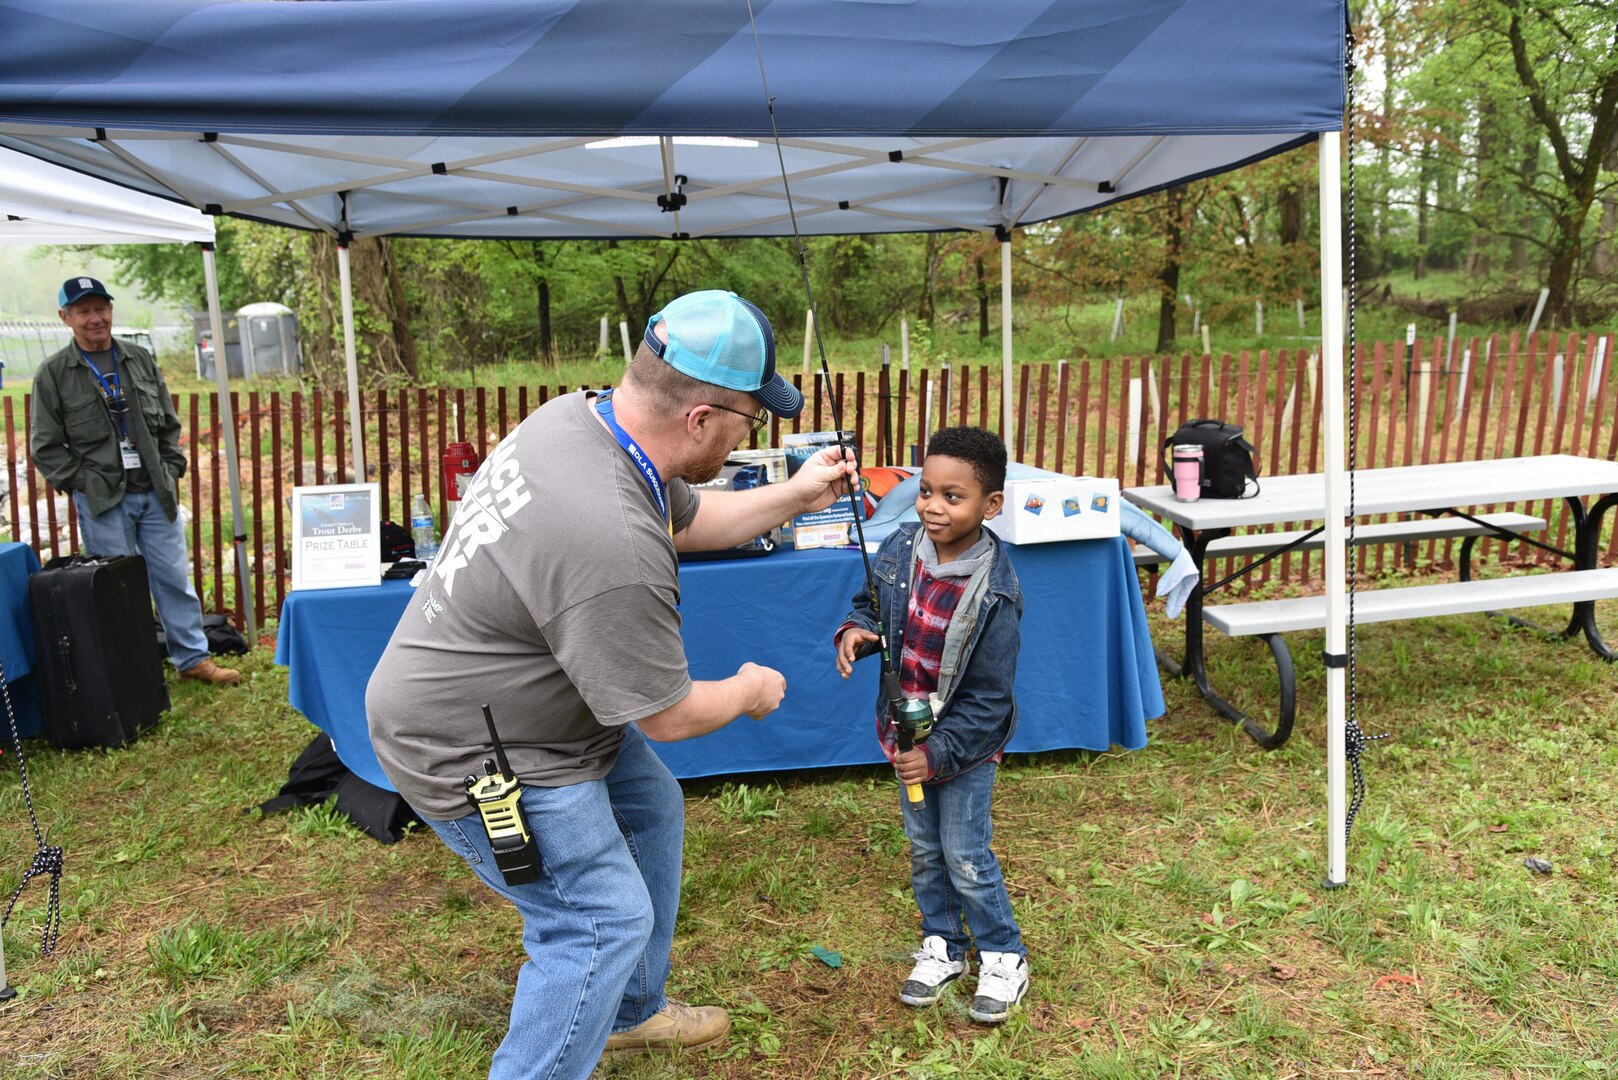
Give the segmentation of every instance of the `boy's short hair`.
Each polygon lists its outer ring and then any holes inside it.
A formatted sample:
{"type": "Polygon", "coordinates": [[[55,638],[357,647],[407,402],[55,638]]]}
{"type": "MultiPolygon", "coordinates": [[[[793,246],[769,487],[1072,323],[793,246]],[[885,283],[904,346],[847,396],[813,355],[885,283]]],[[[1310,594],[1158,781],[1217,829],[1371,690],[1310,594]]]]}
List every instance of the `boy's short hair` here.
{"type": "Polygon", "coordinates": [[[927,440],[927,456],[941,455],[964,461],[971,465],[975,477],[983,487],[985,494],[1003,491],[1008,461],[1006,447],[999,437],[980,427],[970,425],[940,429],[927,440]]]}

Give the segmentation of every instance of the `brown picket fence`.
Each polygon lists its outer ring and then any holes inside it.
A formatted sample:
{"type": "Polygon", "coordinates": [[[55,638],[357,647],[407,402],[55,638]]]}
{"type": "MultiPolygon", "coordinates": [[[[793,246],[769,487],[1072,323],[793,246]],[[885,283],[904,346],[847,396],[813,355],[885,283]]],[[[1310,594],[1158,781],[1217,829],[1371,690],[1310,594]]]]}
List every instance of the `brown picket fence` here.
{"type": "MultiPolygon", "coordinates": [[[[1464,341],[1375,342],[1357,349],[1354,459],[1359,468],[1566,452],[1611,459],[1618,455],[1618,397],[1612,378],[1614,335],[1547,334],[1464,341]]],[[[1115,358],[1019,365],[1013,392],[1017,459],[1044,469],[1116,478],[1124,487],[1163,482],[1162,440],[1189,418],[1218,417],[1242,426],[1258,449],[1262,476],[1322,470],[1318,362],[1311,349],[1206,356],[1115,358]]],[[[256,611],[272,618],[285,596],[290,571],[288,505],[292,485],[349,482],[349,413],[344,394],[232,391],[241,471],[241,489],[256,611]]],[[[862,465],[909,464],[925,453],[926,433],[957,423],[1003,431],[999,365],[833,372],[830,393],[819,375],[794,376],[808,399],[800,418],[773,424],[760,445],[774,445],[783,432],[832,428],[835,398],[844,428],[857,432],[862,465]]],[[[385,515],[406,523],[412,494],[426,493],[444,525],[441,460],[447,441],[468,441],[484,455],[528,413],[568,387],[499,386],[468,389],[419,388],[369,392],[361,404],[368,478],[379,484],[385,515]]],[[[208,610],[236,612],[239,585],[231,549],[231,508],[218,393],[176,395],[189,467],[180,494],[189,508],[194,585],[208,610]]],[[[12,537],[30,543],[44,559],[78,549],[78,531],[71,501],[52,491],[28,461],[28,402],[4,401],[5,446],[12,487],[4,515],[12,537]]],[[[1452,540],[1359,550],[1357,568],[1366,574],[1451,560],[1452,540]]],[[[1293,553],[1262,567],[1246,587],[1274,580],[1306,586],[1321,573],[1321,554],[1293,553]]],[[[1555,545],[1566,548],[1569,521],[1560,504],[1507,507],[1548,517],[1555,545]]],[[[1618,558],[1618,536],[1609,520],[1603,538],[1605,560],[1618,558]]],[[[1512,551],[1510,558],[1550,559],[1549,553],[1512,551]]],[[[1485,557],[1504,554],[1498,541],[1479,547],[1485,557]]],[[[1217,562],[1209,571],[1216,578],[1231,569],[1217,562]]]]}

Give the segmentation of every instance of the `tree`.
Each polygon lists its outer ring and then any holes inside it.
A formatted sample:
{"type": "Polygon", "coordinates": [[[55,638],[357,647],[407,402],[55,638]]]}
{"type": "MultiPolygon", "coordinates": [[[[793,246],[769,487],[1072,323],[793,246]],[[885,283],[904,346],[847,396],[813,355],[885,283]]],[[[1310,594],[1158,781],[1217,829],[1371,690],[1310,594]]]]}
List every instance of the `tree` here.
{"type": "Polygon", "coordinates": [[[1547,312],[1553,317],[1567,314],[1586,221],[1600,186],[1601,164],[1618,132],[1618,5],[1592,2],[1579,5],[1555,5],[1539,0],[1506,0],[1501,4],[1514,72],[1533,116],[1551,147],[1559,188],[1535,189],[1551,216],[1553,229],[1549,243],[1547,312]],[[1534,54],[1554,56],[1554,63],[1535,65],[1534,54]]]}

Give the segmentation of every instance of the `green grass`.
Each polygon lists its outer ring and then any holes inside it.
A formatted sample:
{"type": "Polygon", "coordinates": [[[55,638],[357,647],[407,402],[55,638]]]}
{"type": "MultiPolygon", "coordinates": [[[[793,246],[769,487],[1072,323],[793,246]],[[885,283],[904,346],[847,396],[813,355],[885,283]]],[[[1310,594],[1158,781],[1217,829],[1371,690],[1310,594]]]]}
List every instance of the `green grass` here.
{"type": "MultiPolygon", "coordinates": [[[[1134,753],[1011,755],[996,796],[996,843],[1035,973],[1028,1004],[999,1030],[970,1022],[964,986],[930,1010],[907,1010],[894,996],[919,934],[891,774],[875,767],[688,781],[684,895],[671,991],[686,1000],[728,1007],[735,1025],[727,1044],[695,1055],[617,1058],[598,1071],[603,1078],[750,1077],[1609,1077],[1618,1058],[1618,919],[1611,901],[1618,883],[1618,674],[1577,643],[1553,642],[1480,616],[1367,627],[1360,631],[1359,719],[1368,732],[1392,734],[1365,758],[1370,797],[1350,844],[1348,887],[1325,891],[1321,636],[1293,635],[1302,715],[1290,745],[1266,754],[1216,717],[1187,684],[1167,682],[1168,716],[1150,724],[1151,746],[1134,753]],[[1533,854],[1556,866],[1543,878],[1522,865],[1533,854]],[[813,956],[816,945],[841,953],[838,970],[813,956]]],[[[52,958],[38,957],[45,883],[30,883],[4,933],[9,973],[22,996],[0,1012],[0,1076],[460,1077],[482,1075],[504,1028],[520,952],[517,918],[429,834],[389,847],[370,841],[325,805],[266,818],[246,809],[273,795],[313,729],[286,705],[286,676],[262,649],[246,659],[244,684],[227,691],[175,683],[173,713],[131,748],[112,753],[56,751],[37,739],[26,745],[40,821],[66,850],[62,939],[52,958]]],[[[1263,644],[1211,636],[1214,684],[1256,711],[1269,705],[1275,681],[1263,644]]],[[[15,781],[0,786],[0,891],[14,889],[34,847],[15,781]]],[[[1618,604],[1598,608],[1607,638],[1618,641],[1618,604]]],[[[1165,645],[1180,628],[1152,617],[1165,645]]]]}

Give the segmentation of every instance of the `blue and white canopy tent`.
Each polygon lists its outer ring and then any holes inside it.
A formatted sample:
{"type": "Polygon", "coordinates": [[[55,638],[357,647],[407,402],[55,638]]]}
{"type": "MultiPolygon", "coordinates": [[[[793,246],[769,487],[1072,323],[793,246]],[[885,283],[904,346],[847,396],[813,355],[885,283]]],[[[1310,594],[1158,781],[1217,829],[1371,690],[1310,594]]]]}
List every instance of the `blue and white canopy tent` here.
{"type": "Polygon", "coordinates": [[[42,245],[212,242],[215,232],[213,219],[190,207],[118,186],[9,150],[0,150],[0,245],[42,245]]]}
{"type": "MultiPolygon", "coordinates": [[[[1328,652],[1345,652],[1340,166],[1346,13],[1343,0],[842,0],[665,0],[346,0],[292,4],[182,0],[0,0],[0,145],[215,214],[223,213],[327,232],[338,237],[351,384],[355,373],[344,242],[362,236],[666,238],[767,236],[809,234],[967,230],[1001,238],[1005,394],[1011,385],[1010,247],[1016,227],[1091,210],[1318,141],[1321,179],[1324,425],[1327,477],[1328,652]]],[[[1329,879],[1344,881],[1344,671],[1329,668],[1329,879]]]]}

